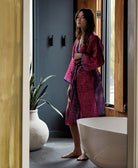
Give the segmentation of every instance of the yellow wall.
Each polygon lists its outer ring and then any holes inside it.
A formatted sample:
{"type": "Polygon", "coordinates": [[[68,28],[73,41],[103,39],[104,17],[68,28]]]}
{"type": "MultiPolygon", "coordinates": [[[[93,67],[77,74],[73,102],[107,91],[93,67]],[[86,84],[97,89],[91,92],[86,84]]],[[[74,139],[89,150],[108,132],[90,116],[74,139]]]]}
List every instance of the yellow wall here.
{"type": "Polygon", "coordinates": [[[23,12],[23,4],[22,0],[0,0],[0,168],[21,168],[21,143],[22,145],[21,139],[22,135],[21,128],[22,99],[22,73],[23,41],[22,35],[23,29],[22,30],[23,12]]]}

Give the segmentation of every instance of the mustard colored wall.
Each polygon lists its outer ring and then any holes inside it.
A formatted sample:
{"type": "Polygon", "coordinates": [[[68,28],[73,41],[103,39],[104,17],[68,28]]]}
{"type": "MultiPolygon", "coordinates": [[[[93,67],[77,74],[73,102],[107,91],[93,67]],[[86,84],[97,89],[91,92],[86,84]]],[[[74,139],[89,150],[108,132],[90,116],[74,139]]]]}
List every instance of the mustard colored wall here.
{"type": "Polygon", "coordinates": [[[21,127],[22,103],[22,73],[23,41],[22,35],[23,33],[22,22],[23,24],[23,4],[22,0],[0,0],[0,168],[21,168],[21,151],[22,153],[21,147],[22,141],[21,143],[22,134],[21,127]]]}

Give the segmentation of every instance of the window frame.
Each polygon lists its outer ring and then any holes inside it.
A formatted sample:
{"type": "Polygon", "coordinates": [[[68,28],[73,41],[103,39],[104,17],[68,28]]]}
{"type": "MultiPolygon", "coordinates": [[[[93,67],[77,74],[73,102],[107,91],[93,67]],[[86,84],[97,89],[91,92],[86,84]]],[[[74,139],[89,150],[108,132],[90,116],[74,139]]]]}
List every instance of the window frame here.
{"type": "MultiPolygon", "coordinates": [[[[117,0],[115,0],[115,57],[114,72],[115,70],[114,79],[114,105],[108,104],[106,104],[106,109],[107,113],[111,112],[112,109],[113,113],[120,112],[127,112],[127,52],[124,50],[127,46],[127,34],[124,32],[127,32],[127,19],[124,19],[128,17],[124,17],[127,12],[127,0],[121,0],[123,1],[117,0]]],[[[108,13],[108,9],[107,11],[108,6],[108,2],[107,0],[103,0],[102,11],[102,41],[104,45],[104,55],[105,63],[103,67],[102,68],[102,76],[105,100],[107,99],[106,94],[108,92],[106,88],[106,72],[108,71],[107,68],[107,64],[106,64],[108,57],[107,57],[109,50],[108,52],[108,47],[109,47],[107,42],[108,36],[108,17],[107,19],[108,13]]]]}

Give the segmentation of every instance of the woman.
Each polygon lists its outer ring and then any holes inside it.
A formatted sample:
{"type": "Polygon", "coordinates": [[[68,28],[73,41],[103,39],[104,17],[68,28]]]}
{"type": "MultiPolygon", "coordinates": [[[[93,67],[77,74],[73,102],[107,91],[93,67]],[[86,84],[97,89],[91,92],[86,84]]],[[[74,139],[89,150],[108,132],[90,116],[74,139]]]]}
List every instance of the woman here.
{"type": "Polygon", "coordinates": [[[62,156],[62,158],[78,157],[77,161],[78,160],[86,160],[87,158],[86,154],[81,151],[80,139],[77,125],[76,120],[80,118],[104,116],[105,114],[105,110],[104,101],[101,78],[99,72],[97,68],[102,66],[104,63],[103,54],[103,46],[100,40],[97,35],[93,32],[95,27],[94,20],[93,12],[89,9],[82,9],[77,12],[75,17],[76,23],[76,40],[74,43],[72,54],[72,58],[64,79],[69,83],[69,87],[67,91],[68,98],[68,102],[66,112],[66,125],[69,125],[74,142],[74,148],[73,152],[72,152],[67,155],[62,156]]]}

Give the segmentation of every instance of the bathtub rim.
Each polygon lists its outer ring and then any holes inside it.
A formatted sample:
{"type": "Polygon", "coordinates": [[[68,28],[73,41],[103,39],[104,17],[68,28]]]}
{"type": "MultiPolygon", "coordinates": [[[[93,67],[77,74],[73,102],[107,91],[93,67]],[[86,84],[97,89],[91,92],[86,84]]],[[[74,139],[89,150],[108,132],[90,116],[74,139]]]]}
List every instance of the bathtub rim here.
{"type": "MultiPolygon", "coordinates": [[[[112,133],[124,135],[128,136],[128,131],[127,129],[125,133],[125,131],[123,132],[118,132],[114,130],[107,130],[103,128],[100,127],[100,128],[93,126],[86,125],[86,124],[81,122],[82,120],[89,119],[96,119],[100,118],[98,119],[105,118],[115,118],[113,119],[117,118],[122,119],[126,119],[128,123],[128,118],[126,117],[113,117],[107,116],[109,117],[95,117],[83,118],[77,119],[77,124],[79,128],[79,124],[80,124],[86,127],[93,128],[93,129],[102,131],[112,133]]],[[[126,126],[127,128],[127,123],[126,126]]]]}

